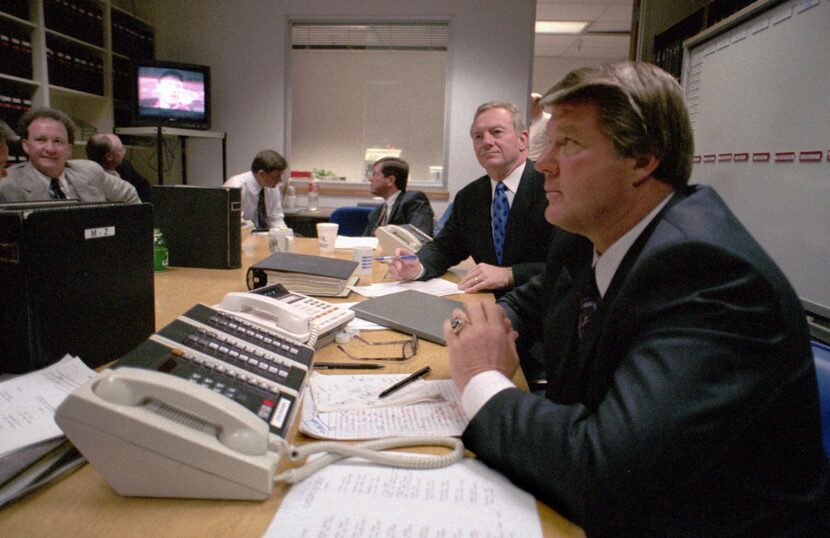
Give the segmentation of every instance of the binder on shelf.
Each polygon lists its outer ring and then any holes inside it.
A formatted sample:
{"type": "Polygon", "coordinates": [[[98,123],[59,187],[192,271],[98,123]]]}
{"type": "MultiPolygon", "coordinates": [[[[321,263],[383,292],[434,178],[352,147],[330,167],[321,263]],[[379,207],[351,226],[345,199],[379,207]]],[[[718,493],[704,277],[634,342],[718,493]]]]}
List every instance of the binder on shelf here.
{"type": "Polygon", "coordinates": [[[421,338],[443,345],[447,345],[443,335],[443,327],[444,321],[450,318],[454,309],[464,309],[463,303],[413,290],[405,291],[368,299],[351,306],[351,310],[355,312],[356,317],[409,334],[414,334],[421,338]]]}
{"type": "Polygon", "coordinates": [[[188,185],[152,185],[155,227],[160,228],[169,248],[169,266],[223,269],[241,268],[241,190],[237,188],[192,186],[188,185]]]}
{"type": "Polygon", "coordinates": [[[277,252],[248,268],[247,275],[248,289],[253,289],[276,283],[280,283],[291,291],[313,296],[344,297],[349,294],[349,287],[357,282],[357,277],[352,275],[358,265],[355,261],[292,253],[277,252]]]}

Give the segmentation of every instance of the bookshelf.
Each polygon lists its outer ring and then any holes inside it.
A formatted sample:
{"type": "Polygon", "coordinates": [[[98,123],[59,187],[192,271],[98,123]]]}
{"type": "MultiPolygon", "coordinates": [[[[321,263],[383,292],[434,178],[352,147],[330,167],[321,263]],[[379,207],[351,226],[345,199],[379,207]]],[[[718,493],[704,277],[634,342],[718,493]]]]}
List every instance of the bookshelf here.
{"type": "MultiPolygon", "coordinates": [[[[32,107],[48,106],[60,109],[69,114],[80,127],[75,138],[82,143],[92,131],[113,131],[115,125],[128,125],[130,111],[129,98],[130,94],[131,60],[155,57],[155,30],[151,23],[117,6],[118,0],[4,0],[0,5],[0,117],[14,128],[21,115],[32,107]]],[[[12,148],[11,161],[24,160],[19,148],[12,148]]]]}

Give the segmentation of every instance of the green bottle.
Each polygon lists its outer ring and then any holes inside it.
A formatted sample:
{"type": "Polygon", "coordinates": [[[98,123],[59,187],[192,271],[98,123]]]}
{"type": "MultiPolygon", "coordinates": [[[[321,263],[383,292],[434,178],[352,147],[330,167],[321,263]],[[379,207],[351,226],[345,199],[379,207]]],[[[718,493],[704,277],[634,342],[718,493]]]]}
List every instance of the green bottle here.
{"type": "Polygon", "coordinates": [[[154,250],[154,271],[159,272],[168,270],[168,256],[169,254],[166,242],[160,229],[156,228],[155,227],[154,232],[153,246],[154,250]]]}

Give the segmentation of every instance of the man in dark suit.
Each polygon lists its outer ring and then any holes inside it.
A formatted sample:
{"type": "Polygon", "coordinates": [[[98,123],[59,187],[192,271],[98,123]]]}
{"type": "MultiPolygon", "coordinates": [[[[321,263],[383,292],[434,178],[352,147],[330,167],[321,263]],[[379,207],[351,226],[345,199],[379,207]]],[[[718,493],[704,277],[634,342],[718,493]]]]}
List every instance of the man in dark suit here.
{"type": "MultiPolygon", "coordinates": [[[[456,194],[451,215],[440,233],[417,252],[418,261],[394,261],[390,267],[390,276],[406,280],[432,278],[442,275],[447,269],[471,256],[477,265],[466,273],[459,283],[459,288],[470,293],[493,289],[499,294],[526,281],[543,270],[549,239],[557,230],[544,220],[545,199],[543,189],[543,177],[527,159],[528,137],[521,112],[514,104],[505,102],[489,102],[478,107],[470,130],[477,159],[487,173],[463,188],[456,194]],[[500,231],[493,216],[500,195],[505,198],[505,226],[500,231]]],[[[398,249],[403,254],[409,253],[404,249],[398,249]]]]}
{"type": "Polygon", "coordinates": [[[126,158],[126,149],[118,136],[111,133],[95,133],[87,140],[86,151],[87,157],[101,165],[105,171],[130,183],[136,190],[142,202],[152,203],[152,189],[147,179],[142,176],[126,158]]]}
{"type": "Polygon", "coordinates": [[[407,162],[401,159],[393,157],[384,157],[374,163],[372,173],[369,178],[371,194],[384,198],[385,203],[370,212],[363,236],[373,236],[377,227],[389,224],[411,224],[428,235],[432,235],[434,216],[429,200],[423,192],[406,190],[409,173],[409,166],[407,162]]]}
{"type": "Polygon", "coordinates": [[[582,68],[572,72],[544,96],[553,113],[547,129],[552,145],[536,164],[545,175],[546,219],[577,235],[552,243],[546,273],[503,297],[499,303],[473,303],[445,324],[452,374],[470,422],[462,437],[465,445],[483,461],[584,527],[589,536],[828,536],[828,464],[822,448],[816,378],[804,312],[785,277],[710,187],[689,185],[693,147],[691,127],[679,84],[668,74],[650,64],[624,63],[582,68]],[[546,398],[518,391],[509,380],[516,368],[515,331],[544,334],[548,383],[546,398]],[[563,259],[560,248],[573,254],[563,259]]]}

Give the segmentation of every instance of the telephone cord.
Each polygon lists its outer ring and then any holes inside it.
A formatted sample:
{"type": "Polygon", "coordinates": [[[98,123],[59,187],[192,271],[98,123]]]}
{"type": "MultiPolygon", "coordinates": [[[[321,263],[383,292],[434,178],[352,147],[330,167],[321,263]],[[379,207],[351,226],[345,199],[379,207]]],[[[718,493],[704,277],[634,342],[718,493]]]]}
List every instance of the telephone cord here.
{"type": "Polygon", "coordinates": [[[299,446],[290,445],[281,439],[271,439],[278,442],[277,448],[272,442],[271,449],[276,448],[292,462],[297,462],[313,454],[320,453],[326,454],[305,463],[299,467],[287,470],[274,478],[274,482],[281,481],[296,484],[329,464],[348,457],[355,457],[386,466],[414,469],[435,469],[448,466],[461,460],[464,455],[464,446],[460,439],[443,436],[414,436],[379,439],[357,444],[348,444],[340,442],[326,441],[299,446]],[[382,452],[387,449],[418,446],[437,446],[453,449],[448,454],[434,455],[398,452],[382,452]]]}
{"type": "Polygon", "coordinates": [[[310,322],[309,325],[309,336],[307,340],[306,345],[307,345],[313,348],[315,347],[320,331],[320,327],[318,327],[316,323],[310,322]]]}

